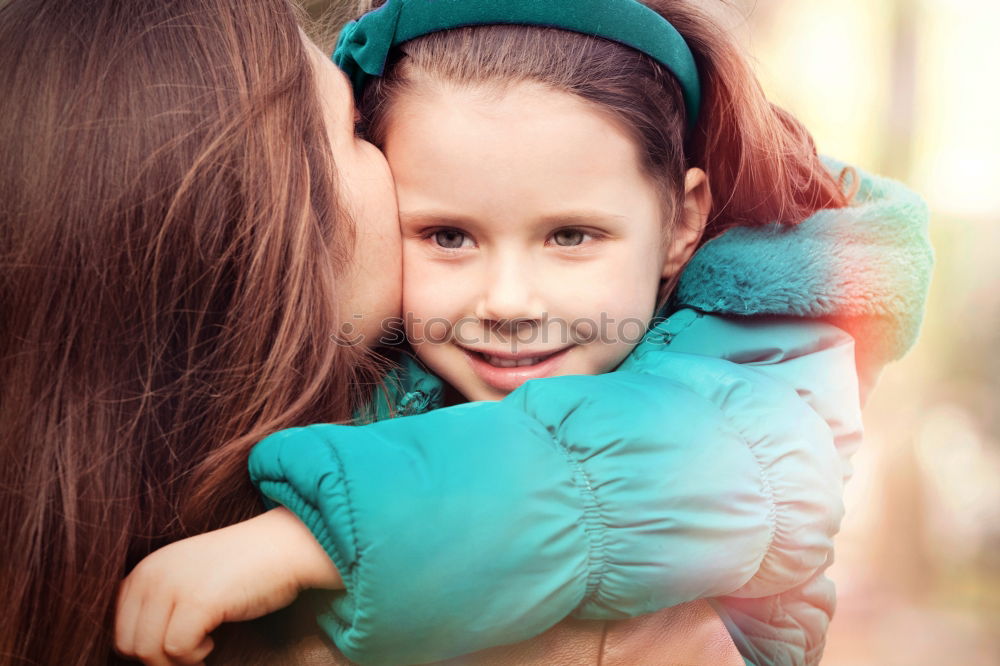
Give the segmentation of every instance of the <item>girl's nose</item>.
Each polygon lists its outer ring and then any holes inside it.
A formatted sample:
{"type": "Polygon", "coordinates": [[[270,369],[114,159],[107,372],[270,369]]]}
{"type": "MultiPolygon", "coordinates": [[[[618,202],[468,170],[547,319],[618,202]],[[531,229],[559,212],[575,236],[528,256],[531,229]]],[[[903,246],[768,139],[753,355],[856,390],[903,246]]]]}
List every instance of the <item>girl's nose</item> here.
{"type": "Polygon", "coordinates": [[[544,307],[538,295],[538,291],[529,266],[524,261],[516,260],[488,262],[480,296],[477,301],[474,314],[480,321],[509,325],[541,320],[544,314],[544,307]]]}

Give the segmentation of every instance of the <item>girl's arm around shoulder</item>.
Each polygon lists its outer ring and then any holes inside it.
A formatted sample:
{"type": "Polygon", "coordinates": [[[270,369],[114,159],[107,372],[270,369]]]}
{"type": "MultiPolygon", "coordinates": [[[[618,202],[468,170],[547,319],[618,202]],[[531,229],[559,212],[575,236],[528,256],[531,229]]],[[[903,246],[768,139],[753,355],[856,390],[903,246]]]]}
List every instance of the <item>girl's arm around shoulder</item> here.
{"type": "Polygon", "coordinates": [[[869,392],[881,366],[859,378],[854,338],[842,329],[820,319],[773,315],[740,316],[712,314],[686,308],[677,311],[651,331],[621,367],[640,372],[655,372],[661,352],[688,354],[724,359],[755,370],[789,387],[828,424],[841,460],[845,482],[850,476],[850,458],[860,445],[863,433],[860,396],[869,392]]]}
{"type": "Polygon", "coordinates": [[[436,660],[534,636],[575,610],[581,617],[610,618],[633,616],[693,599],[729,594],[770,594],[801,582],[826,563],[841,516],[841,473],[829,426],[792,388],[754,368],[692,354],[663,353],[648,367],[596,376],[562,377],[529,382],[499,403],[473,403],[360,427],[320,426],[281,432],[260,443],[251,456],[251,475],[264,494],[294,511],[312,530],[343,576],[346,589],[320,621],[348,657],[366,663],[408,663],[436,660]]]}
{"type": "MultiPolygon", "coordinates": [[[[652,330],[621,368],[630,371],[674,376],[691,389],[705,395],[726,385],[699,371],[676,371],[678,359],[689,355],[725,359],[795,393],[801,403],[825,423],[825,435],[832,439],[838,460],[826,457],[821,468],[809,469],[803,465],[809,455],[819,462],[828,451],[825,437],[811,436],[804,430],[797,439],[795,428],[786,429],[789,419],[770,419],[756,414],[752,403],[728,405],[728,413],[741,421],[748,441],[755,442],[754,449],[771,479],[779,507],[777,529],[768,555],[753,578],[732,596],[758,597],[785,591],[814,564],[809,558],[807,567],[799,557],[814,535],[823,533],[822,515],[840,520],[840,493],[824,506],[800,502],[803,495],[799,485],[812,477],[829,482],[839,474],[845,483],[852,473],[850,459],[863,439],[859,378],[857,371],[854,339],[844,330],[822,320],[788,316],[721,316],[683,308],[652,330]],[[776,444],[784,441],[797,448],[820,445],[815,450],[799,449],[786,456],[776,444]]],[[[764,387],[763,379],[756,379],[754,386],[764,387]]],[[[796,412],[785,409],[788,417],[796,412]]]]}

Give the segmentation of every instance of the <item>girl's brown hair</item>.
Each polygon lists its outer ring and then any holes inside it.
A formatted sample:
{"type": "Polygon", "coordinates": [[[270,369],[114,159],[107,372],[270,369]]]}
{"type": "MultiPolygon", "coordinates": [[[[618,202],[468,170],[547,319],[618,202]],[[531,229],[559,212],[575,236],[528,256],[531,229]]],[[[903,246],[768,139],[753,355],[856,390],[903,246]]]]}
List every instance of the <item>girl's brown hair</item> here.
{"type": "Polygon", "coordinates": [[[0,663],[81,664],[108,663],[116,583],[146,554],[169,541],[244,519],[263,510],[245,472],[251,444],[283,426],[348,419],[377,369],[362,349],[336,345],[338,278],[352,251],[352,227],[339,205],[333,161],[311,67],[290,0],[104,0],[12,0],[0,4],[0,401],[0,592],[5,608],[0,626],[0,663]]]}
{"type": "Polygon", "coordinates": [[[715,197],[704,240],[713,237],[733,226],[800,222],[818,209],[842,207],[849,202],[838,181],[822,166],[809,133],[792,117],[766,100],[741,49],[713,16],[689,0],[643,0],[645,4],[661,14],[685,37],[698,66],[703,93],[702,111],[692,134],[685,137],[686,118],[679,84],[666,69],[647,55],[605,39],[549,28],[501,25],[477,26],[430,34],[407,42],[391,57],[384,76],[374,80],[366,89],[361,107],[371,137],[378,145],[384,141],[394,104],[403,94],[419,93],[419,85],[443,81],[453,85],[506,85],[519,82],[534,82],[584,98],[628,130],[639,145],[646,171],[662,189],[666,211],[676,214],[686,168],[699,167],[705,170],[715,197]]]}

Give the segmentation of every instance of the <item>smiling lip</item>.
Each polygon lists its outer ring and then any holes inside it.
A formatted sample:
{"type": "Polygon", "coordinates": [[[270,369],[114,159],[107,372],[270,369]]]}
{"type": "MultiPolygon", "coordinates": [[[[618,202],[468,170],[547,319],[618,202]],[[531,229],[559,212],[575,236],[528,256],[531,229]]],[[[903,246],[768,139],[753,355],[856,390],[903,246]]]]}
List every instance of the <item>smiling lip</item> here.
{"type": "Polygon", "coordinates": [[[516,353],[497,351],[479,351],[460,347],[465,354],[472,369],[481,381],[493,388],[502,391],[512,391],[528,380],[551,376],[557,371],[571,346],[555,351],[534,350],[516,353]]]}

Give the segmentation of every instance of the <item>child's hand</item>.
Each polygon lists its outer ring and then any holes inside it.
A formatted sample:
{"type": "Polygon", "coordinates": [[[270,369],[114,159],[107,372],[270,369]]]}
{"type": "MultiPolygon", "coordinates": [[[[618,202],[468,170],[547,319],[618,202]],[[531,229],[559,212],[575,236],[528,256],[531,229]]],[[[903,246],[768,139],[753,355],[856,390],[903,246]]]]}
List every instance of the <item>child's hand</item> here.
{"type": "Polygon", "coordinates": [[[210,632],[224,622],[254,619],[289,605],[304,588],[336,589],[343,587],[339,572],[308,529],[289,511],[279,508],[238,524],[173,543],[147,556],[122,583],[118,596],[114,643],[121,654],[139,659],[148,665],[200,664],[214,647],[210,632]]]}

